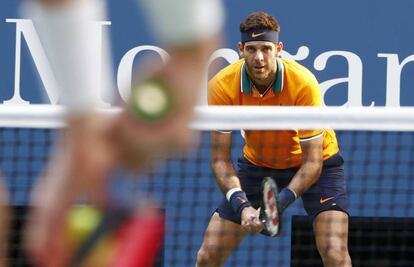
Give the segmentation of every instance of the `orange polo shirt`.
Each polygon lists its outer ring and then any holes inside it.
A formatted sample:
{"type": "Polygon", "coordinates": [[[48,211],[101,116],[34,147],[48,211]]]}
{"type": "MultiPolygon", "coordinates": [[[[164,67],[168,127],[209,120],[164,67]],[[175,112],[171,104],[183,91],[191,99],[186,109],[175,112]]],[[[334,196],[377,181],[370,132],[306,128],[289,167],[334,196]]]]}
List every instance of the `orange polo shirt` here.
{"type": "MultiPolygon", "coordinates": [[[[208,100],[209,105],[254,105],[261,106],[265,105],[302,106],[322,106],[322,100],[319,85],[316,79],[312,73],[304,67],[292,60],[277,58],[277,70],[275,82],[270,90],[263,95],[258,92],[251,81],[246,71],[244,58],[224,68],[209,81],[208,100]]],[[[323,159],[326,160],[339,151],[335,133],[333,130],[297,130],[266,131],[260,130],[244,130],[245,145],[243,151],[245,156],[249,161],[258,166],[267,167],[275,169],[284,169],[301,166],[302,153],[300,142],[305,142],[323,135],[323,159]]]]}

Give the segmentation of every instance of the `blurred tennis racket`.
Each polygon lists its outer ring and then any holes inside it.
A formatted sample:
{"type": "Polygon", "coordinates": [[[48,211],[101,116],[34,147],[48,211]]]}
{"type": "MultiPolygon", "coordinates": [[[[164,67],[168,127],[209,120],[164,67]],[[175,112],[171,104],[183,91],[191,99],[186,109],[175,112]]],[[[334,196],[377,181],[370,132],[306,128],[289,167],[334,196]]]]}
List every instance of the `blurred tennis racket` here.
{"type": "Polygon", "coordinates": [[[129,105],[130,109],[136,118],[140,119],[147,122],[157,122],[163,119],[168,116],[173,107],[173,96],[172,91],[166,81],[160,78],[148,78],[135,84],[132,90],[131,96],[129,100],[129,105]]]}
{"type": "Polygon", "coordinates": [[[262,183],[263,202],[260,208],[260,213],[259,220],[264,224],[266,233],[273,237],[279,235],[281,227],[280,215],[277,204],[278,193],[278,189],[276,184],[273,179],[269,177],[265,177],[262,183]]]}
{"type": "MultiPolygon", "coordinates": [[[[164,214],[159,210],[154,209],[145,211],[135,212],[132,210],[121,208],[112,208],[103,213],[95,228],[82,240],[75,253],[72,261],[69,266],[76,267],[153,267],[160,252],[164,237],[164,214]]],[[[90,219],[95,215],[89,216],[85,214],[76,219],[80,222],[90,219]]],[[[90,212],[94,212],[91,208],[90,212]]],[[[76,220],[74,220],[76,227],[76,220]]]]}

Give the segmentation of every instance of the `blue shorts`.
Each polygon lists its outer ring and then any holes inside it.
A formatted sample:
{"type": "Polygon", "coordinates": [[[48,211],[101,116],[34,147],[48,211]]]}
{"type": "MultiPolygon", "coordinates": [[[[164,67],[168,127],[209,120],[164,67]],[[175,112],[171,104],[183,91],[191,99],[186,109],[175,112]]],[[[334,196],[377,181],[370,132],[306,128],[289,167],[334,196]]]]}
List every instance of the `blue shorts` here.
{"type": "MultiPolygon", "coordinates": [[[[337,210],[342,211],[348,214],[348,201],[347,197],[343,165],[344,161],[339,153],[324,161],[323,166],[319,180],[301,196],[304,204],[304,207],[308,215],[314,219],[320,212],[328,210],[337,210]]],[[[238,159],[238,175],[242,188],[246,193],[247,197],[255,208],[261,207],[262,199],[261,185],[263,177],[272,177],[277,184],[279,190],[287,186],[290,181],[299,168],[279,170],[263,167],[256,166],[243,157],[238,159]]],[[[219,213],[220,217],[234,222],[240,224],[240,218],[233,210],[224,196],[216,211],[219,213]]]]}

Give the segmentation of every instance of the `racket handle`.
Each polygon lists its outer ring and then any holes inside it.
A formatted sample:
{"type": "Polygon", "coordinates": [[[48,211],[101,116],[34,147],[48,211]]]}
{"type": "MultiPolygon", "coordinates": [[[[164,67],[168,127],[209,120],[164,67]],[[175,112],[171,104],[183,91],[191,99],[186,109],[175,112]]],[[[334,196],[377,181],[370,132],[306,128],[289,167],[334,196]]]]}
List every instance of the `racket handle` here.
{"type": "Polygon", "coordinates": [[[165,226],[165,220],[164,215],[160,212],[155,212],[145,216],[138,216],[126,222],[120,230],[119,243],[119,248],[112,267],[153,267],[160,252],[164,240],[165,226]]]}

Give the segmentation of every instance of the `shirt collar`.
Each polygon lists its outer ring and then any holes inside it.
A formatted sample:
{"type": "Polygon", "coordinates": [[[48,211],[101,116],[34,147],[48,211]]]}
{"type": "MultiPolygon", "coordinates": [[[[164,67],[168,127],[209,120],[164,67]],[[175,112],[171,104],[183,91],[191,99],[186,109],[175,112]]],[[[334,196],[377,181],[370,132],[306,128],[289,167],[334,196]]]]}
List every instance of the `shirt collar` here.
{"type": "MultiPolygon", "coordinates": [[[[279,93],[283,90],[284,80],[284,66],[281,59],[277,58],[276,60],[277,68],[275,80],[272,87],[272,91],[275,93],[279,93]]],[[[245,63],[242,64],[241,77],[241,92],[244,93],[252,95],[253,91],[254,85],[247,73],[245,63]]]]}

